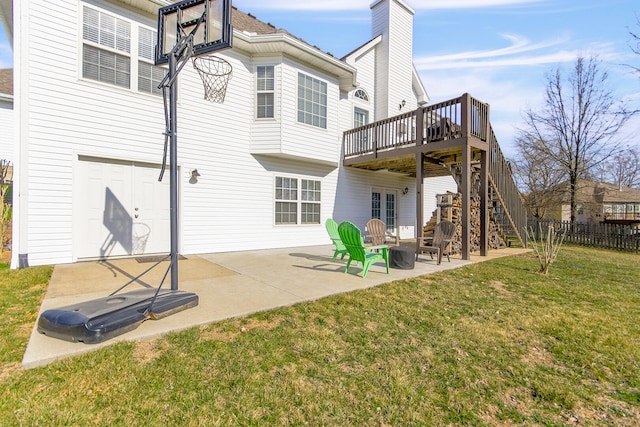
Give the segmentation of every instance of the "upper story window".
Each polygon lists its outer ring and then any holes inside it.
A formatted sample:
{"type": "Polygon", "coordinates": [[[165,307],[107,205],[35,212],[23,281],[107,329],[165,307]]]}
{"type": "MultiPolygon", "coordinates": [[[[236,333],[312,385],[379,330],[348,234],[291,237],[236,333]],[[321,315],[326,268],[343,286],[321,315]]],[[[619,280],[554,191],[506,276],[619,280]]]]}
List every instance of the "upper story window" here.
{"type": "Polygon", "coordinates": [[[354,98],[360,99],[368,102],[369,101],[369,97],[366,91],[362,89],[357,89],[354,93],[354,98]]]}
{"type": "Polygon", "coordinates": [[[327,129],[327,84],[319,80],[299,72],[298,77],[298,122],[307,124],[327,129]]]}
{"type": "Polygon", "coordinates": [[[157,86],[167,72],[165,68],[156,67],[153,63],[156,35],[154,31],[138,24],[86,6],[83,9],[83,38],[82,77],[126,88],[131,88],[150,93],[160,93],[157,86]],[[137,80],[132,80],[132,74],[138,76],[137,80]]]}
{"type": "Polygon", "coordinates": [[[128,88],[130,87],[130,68],[131,32],[130,23],[84,6],[83,23],[83,77],[108,83],[128,88]]]}
{"type": "Polygon", "coordinates": [[[368,124],[369,120],[369,114],[366,110],[359,108],[355,107],[357,108],[354,108],[354,128],[356,128],[368,124]]]}
{"type": "Polygon", "coordinates": [[[155,48],[157,37],[157,31],[142,27],[139,27],[138,34],[138,53],[139,57],[138,64],[138,90],[149,93],[157,94],[161,94],[162,90],[158,88],[158,86],[168,71],[166,68],[159,67],[154,65],[155,48]]]}
{"type": "Polygon", "coordinates": [[[257,118],[274,118],[275,86],[275,66],[258,66],[256,70],[256,91],[257,95],[256,114],[257,118]]]}

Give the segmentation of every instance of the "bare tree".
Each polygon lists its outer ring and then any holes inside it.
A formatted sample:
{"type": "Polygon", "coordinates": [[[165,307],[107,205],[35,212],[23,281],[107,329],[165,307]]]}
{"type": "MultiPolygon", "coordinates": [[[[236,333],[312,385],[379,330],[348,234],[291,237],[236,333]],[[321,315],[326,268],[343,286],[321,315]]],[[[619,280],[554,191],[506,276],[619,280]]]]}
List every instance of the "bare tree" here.
{"type": "Polygon", "coordinates": [[[578,57],[571,72],[565,76],[559,67],[547,76],[544,105],[538,112],[531,109],[524,112],[525,129],[521,133],[528,141],[537,141],[535,151],[539,159],[553,163],[569,183],[571,222],[577,219],[577,202],[576,197],[579,181],[588,175],[590,169],[596,168],[603,162],[624,148],[611,142],[624,125],[636,112],[628,110],[622,101],[617,99],[608,87],[608,73],[602,69],[599,61],[593,57],[589,58],[578,57]]]}
{"type": "Polygon", "coordinates": [[[631,187],[640,188],[640,150],[636,148],[630,148],[613,156],[605,162],[602,169],[604,178],[608,181],[616,185],[621,189],[623,187],[631,187]]]}
{"type": "Polygon", "coordinates": [[[545,218],[551,208],[557,205],[557,200],[562,196],[554,194],[562,180],[563,174],[555,162],[540,156],[540,141],[529,139],[529,135],[521,135],[516,142],[518,157],[511,161],[513,171],[522,193],[525,205],[530,215],[536,218],[545,218]]]}
{"type": "MultiPolygon", "coordinates": [[[[640,35],[636,33],[632,32],[629,33],[632,37],[632,41],[631,48],[633,52],[639,55],[640,55],[640,35]]],[[[640,17],[636,16],[637,23],[640,27],[640,17]]],[[[638,72],[640,72],[640,68],[636,67],[632,67],[638,72]]]]}

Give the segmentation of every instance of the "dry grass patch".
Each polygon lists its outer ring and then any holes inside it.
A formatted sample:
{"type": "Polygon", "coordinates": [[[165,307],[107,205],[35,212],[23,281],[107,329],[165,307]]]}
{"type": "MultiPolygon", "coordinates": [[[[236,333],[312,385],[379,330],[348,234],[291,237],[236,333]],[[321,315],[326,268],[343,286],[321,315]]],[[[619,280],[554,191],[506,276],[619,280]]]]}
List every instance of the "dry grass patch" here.
{"type": "Polygon", "coordinates": [[[165,354],[168,348],[168,344],[163,339],[155,339],[151,340],[141,341],[136,343],[132,353],[133,358],[143,365],[155,361],[164,354],[165,354]]]}

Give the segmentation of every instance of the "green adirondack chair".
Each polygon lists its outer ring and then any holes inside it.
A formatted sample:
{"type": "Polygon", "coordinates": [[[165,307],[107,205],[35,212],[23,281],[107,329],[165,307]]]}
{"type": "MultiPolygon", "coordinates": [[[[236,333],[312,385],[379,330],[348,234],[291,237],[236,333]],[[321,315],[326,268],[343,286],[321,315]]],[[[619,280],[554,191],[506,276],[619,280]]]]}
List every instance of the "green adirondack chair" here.
{"type": "Polygon", "coordinates": [[[380,260],[384,260],[387,274],[389,273],[388,252],[388,247],[385,245],[369,246],[365,247],[361,232],[359,228],[350,222],[343,222],[338,227],[338,233],[349,254],[349,259],[346,266],[345,272],[346,274],[352,261],[357,262],[362,262],[363,268],[361,277],[365,278],[370,266],[374,263],[380,260]],[[377,250],[381,252],[372,252],[377,250]]]}
{"type": "Polygon", "coordinates": [[[339,253],[342,260],[344,257],[347,253],[347,250],[340,237],[338,231],[338,224],[332,218],[328,218],[325,224],[327,232],[335,247],[335,249],[333,257],[334,261],[339,253]]]}

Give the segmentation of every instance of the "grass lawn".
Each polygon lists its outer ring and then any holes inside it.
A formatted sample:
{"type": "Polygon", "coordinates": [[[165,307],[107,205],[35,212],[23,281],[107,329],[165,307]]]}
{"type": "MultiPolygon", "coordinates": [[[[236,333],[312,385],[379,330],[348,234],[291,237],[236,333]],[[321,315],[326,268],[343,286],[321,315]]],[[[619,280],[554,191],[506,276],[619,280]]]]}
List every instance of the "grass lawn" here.
{"type": "Polygon", "coordinates": [[[564,246],[548,277],[538,274],[538,262],[533,254],[492,260],[444,272],[195,328],[147,342],[119,343],[91,353],[24,371],[19,366],[51,269],[0,270],[0,345],[0,425],[85,426],[89,425],[218,426],[310,425],[314,426],[543,425],[640,425],[640,255],[564,246]]]}

